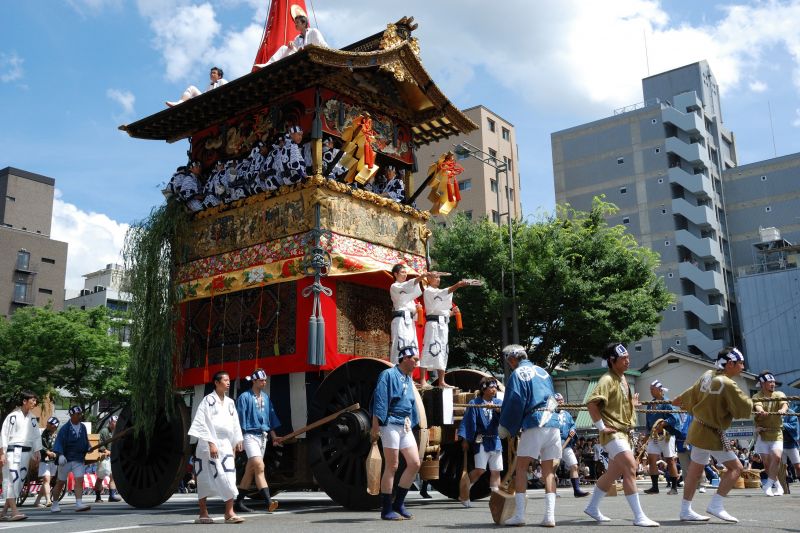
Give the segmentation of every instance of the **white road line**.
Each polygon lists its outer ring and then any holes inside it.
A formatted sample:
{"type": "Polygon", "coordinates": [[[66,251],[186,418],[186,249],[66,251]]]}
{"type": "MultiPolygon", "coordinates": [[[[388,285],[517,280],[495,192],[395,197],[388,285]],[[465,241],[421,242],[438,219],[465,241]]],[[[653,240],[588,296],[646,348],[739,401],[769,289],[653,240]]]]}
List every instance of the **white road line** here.
{"type": "Polygon", "coordinates": [[[74,532],[72,533],[99,533],[104,532],[126,530],[137,529],[141,528],[150,527],[150,525],[137,525],[133,526],[129,526],[106,528],[102,529],[86,530],[74,532]]]}

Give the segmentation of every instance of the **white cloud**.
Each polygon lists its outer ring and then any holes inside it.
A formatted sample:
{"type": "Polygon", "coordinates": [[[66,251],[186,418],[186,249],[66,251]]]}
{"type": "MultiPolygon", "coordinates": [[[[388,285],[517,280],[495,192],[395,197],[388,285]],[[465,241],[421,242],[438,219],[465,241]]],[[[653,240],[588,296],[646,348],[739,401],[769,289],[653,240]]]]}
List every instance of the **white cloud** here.
{"type": "Polygon", "coordinates": [[[134,110],[135,96],[128,90],[108,89],[106,93],[108,98],[117,103],[121,106],[124,115],[131,115],[134,110]]]}
{"type": "Polygon", "coordinates": [[[750,90],[755,93],[761,93],[765,92],[768,88],[767,84],[762,81],[758,80],[753,80],[749,82],[748,86],[750,90]]]}
{"type": "Polygon", "coordinates": [[[67,4],[83,17],[91,16],[95,16],[108,8],[120,8],[122,4],[121,0],[67,0],[67,4]]]}
{"type": "Polygon", "coordinates": [[[10,53],[11,54],[0,53],[0,81],[6,83],[18,80],[22,78],[24,72],[22,68],[24,61],[24,59],[20,57],[14,52],[10,53]]]}
{"type": "Polygon", "coordinates": [[[69,289],[83,289],[83,275],[103,268],[108,263],[122,263],[121,255],[128,224],[120,223],[103,214],[83,211],[74,205],[63,201],[61,197],[61,191],[56,189],[53,208],[53,220],[51,238],[69,243],[68,252],[65,287],[69,289]]]}
{"type": "Polygon", "coordinates": [[[795,127],[800,127],[800,108],[795,109],[795,118],[791,124],[795,127]]]}

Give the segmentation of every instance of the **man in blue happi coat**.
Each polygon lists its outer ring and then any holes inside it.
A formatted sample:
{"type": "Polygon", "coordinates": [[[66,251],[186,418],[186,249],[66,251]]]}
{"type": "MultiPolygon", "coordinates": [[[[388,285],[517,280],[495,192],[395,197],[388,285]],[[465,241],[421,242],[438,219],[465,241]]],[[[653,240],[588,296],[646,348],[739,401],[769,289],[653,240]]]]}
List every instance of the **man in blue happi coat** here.
{"type": "MultiPolygon", "coordinates": [[[[469,474],[471,488],[488,468],[490,472],[489,486],[492,491],[498,490],[501,472],[503,468],[502,447],[498,434],[499,420],[499,409],[492,407],[467,407],[457,434],[462,438],[462,446],[464,451],[472,449],[475,467],[469,474]]],[[[487,376],[481,379],[479,386],[480,394],[469,402],[469,405],[481,406],[492,405],[500,406],[503,402],[496,397],[498,385],[496,378],[487,376]]],[[[469,499],[461,503],[466,507],[471,507],[471,503],[469,499]]]]}
{"type": "MultiPolygon", "coordinates": [[[[788,414],[783,416],[783,426],[782,430],[783,436],[783,461],[789,460],[794,466],[796,477],[800,477],[800,416],[788,414]]],[[[795,413],[800,413],[800,401],[794,401],[790,406],[790,412],[795,413]]]]}
{"type": "Polygon", "coordinates": [[[667,465],[667,480],[670,486],[669,494],[677,494],[678,474],[676,460],[677,455],[675,434],[679,433],[681,423],[676,407],[672,405],[665,393],[669,390],[658,380],[654,380],[650,385],[650,390],[653,400],[662,403],[654,404],[648,404],[647,408],[646,423],[650,437],[647,443],[647,453],[649,469],[652,484],[651,488],[645,490],[645,494],[659,494],[658,484],[659,474],[657,462],[662,456],[667,465]],[[653,411],[673,411],[672,413],[652,412],[653,411]]]}
{"type": "Polygon", "coordinates": [[[545,485],[545,512],[541,525],[545,527],[555,527],[555,515],[556,483],[554,471],[554,460],[561,458],[561,445],[558,416],[553,416],[557,404],[552,379],[545,369],[537,366],[528,360],[526,351],[522,346],[513,344],[503,348],[503,353],[512,371],[507,384],[500,415],[499,434],[501,438],[513,438],[522,429],[517,455],[515,487],[516,509],[514,515],[506,521],[504,525],[524,525],[528,467],[534,458],[539,458],[545,485]]]}
{"type": "Polygon", "coordinates": [[[381,518],[385,520],[400,520],[414,518],[404,507],[404,501],[410,487],[420,467],[420,461],[416,441],[411,429],[419,424],[415,398],[414,383],[411,375],[419,360],[417,346],[407,346],[399,349],[397,365],[383,371],[379,376],[371,406],[372,416],[371,436],[374,441],[380,436],[384,454],[385,463],[381,483],[381,497],[382,503],[381,518]],[[405,460],[406,467],[399,480],[394,502],[392,502],[392,490],[401,452],[405,460]]]}
{"type": "MultiPolygon", "coordinates": [[[[581,490],[580,485],[578,468],[579,464],[574,449],[576,442],[576,425],[573,417],[568,411],[559,408],[557,411],[560,430],[560,436],[562,443],[562,461],[569,472],[571,482],[575,498],[588,496],[589,493],[581,490]]],[[[560,393],[556,393],[555,398],[560,407],[564,402],[564,398],[560,393]]]]}
{"type": "Polygon", "coordinates": [[[90,510],[91,506],[83,504],[82,500],[85,469],[84,459],[90,448],[87,429],[82,422],[83,410],[81,406],[76,405],[69,408],[69,422],[63,425],[57,435],[53,450],[58,456],[58,464],[57,483],[53,491],[51,512],[56,513],[60,512],[59,500],[61,492],[65,487],[69,474],[72,473],[74,478],[75,512],[81,512],[90,510]]]}
{"type": "Polygon", "coordinates": [[[274,431],[281,425],[268,395],[264,390],[267,383],[267,373],[260,367],[245,379],[253,383],[252,388],[240,394],[236,402],[236,407],[243,436],[243,445],[248,459],[244,474],[239,484],[239,493],[234,503],[234,509],[238,512],[253,512],[250,508],[244,505],[243,500],[254,478],[257,487],[264,497],[268,512],[272,512],[279,506],[278,502],[271,499],[270,492],[265,474],[264,455],[269,437],[279,447],[283,441],[274,431]]]}

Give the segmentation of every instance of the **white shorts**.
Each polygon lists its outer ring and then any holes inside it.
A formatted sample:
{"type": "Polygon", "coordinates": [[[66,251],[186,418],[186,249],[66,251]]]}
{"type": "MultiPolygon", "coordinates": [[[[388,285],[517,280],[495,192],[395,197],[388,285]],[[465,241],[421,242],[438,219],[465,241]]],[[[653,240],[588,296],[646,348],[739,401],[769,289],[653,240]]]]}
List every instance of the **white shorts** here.
{"type": "Polygon", "coordinates": [[[68,461],[68,462],[58,467],[58,481],[67,481],[69,474],[72,473],[76,481],[80,480],[82,483],[85,472],[85,466],[83,461],[68,461]]]}
{"type": "Polygon", "coordinates": [[[800,464],[800,449],[796,448],[790,448],[785,450],[784,448],[782,457],[784,461],[787,457],[794,466],[800,464]]]}
{"type": "Polygon", "coordinates": [[[706,465],[712,455],[718,462],[725,463],[734,460],[738,460],[738,457],[736,453],[732,451],[716,450],[708,450],[693,446],[690,455],[691,461],[702,465],[706,465]]]}
{"type": "Polygon", "coordinates": [[[503,467],[502,449],[487,452],[481,445],[479,448],[479,452],[474,455],[475,468],[485,470],[487,469],[487,464],[490,471],[502,471],[503,467]]]}
{"type": "Polygon", "coordinates": [[[783,441],[766,441],[762,440],[759,435],[756,441],[754,451],[759,454],[767,454],[782,453],[783,449],[783,441]]]}
{"type": "Polygon", "coordinates": [[[607,444],[603,445],[604,450],[606,451],[609,457],[609,460],[612,460],[617,454],[625,452],[632,452],[628,439],[611,439],[607,444]]]}
{"type": "Polygon", "coordinates": [[[400,450],[411,447],[417,448],[417,444],[412,431],[405,432],[404,426],[397,425],[380,426],[380,434],[383,448],[396,449],[400,450]]]}
{"type": "Polygon", "coordinates": [[[105,477],[113,475],[112,474],[110,457],[103,460],[97,463],[97,469],[96,474],[98,479],[102,481],[105,477]]]}
{"type": "Polygon", "coordinates": [[[560,429],[552,427],[546,427],[542,428],[530,428],[523,431],[520,440],[517,452],[517,456],[526,457],[537,458],[542,461],[560,459],[561,457],[561,446],[560,429]]]}
{"type": "Polygon", "coordinates": [[[665,458],[673,458],[677,456],[674,436],[667,434],[666,438],[661,440],[648,440],[647,447],[647,454],[661,455],[665,458]]]}
{"type": "Polygon", "coordinates": [[[38,471],[38,475],[40,478],[46,475],[51,477],[55,477],[57,473],[57,463],[50,463],[40,462],[38,471]]]}
{"type": "Polygon", "coordinates": [[[578,461],[575,455],[574,451],[571,447],[567,447],[562,450],[562,461],[567,469],[568,468],[578,465],[578,461]]]}
{"type": "Polygon", "coordinates": [[[266,450],[267,439],[265,436],[249,433],[243,434],[243,446],[249,460],[250,459],[256,457],[263,458],[266,450]]]}

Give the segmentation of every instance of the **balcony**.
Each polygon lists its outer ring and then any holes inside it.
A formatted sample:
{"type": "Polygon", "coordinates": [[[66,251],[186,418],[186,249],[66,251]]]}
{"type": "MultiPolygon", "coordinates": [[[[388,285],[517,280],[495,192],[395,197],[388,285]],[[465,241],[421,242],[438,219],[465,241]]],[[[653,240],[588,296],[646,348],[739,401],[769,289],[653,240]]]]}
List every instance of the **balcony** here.
{"type": "Polygon", "coordinates": [[[707,271],[702,270],[690,262],[683,262],[679,264],[679,277],[683,279],[687,279],[691,281],[702,290],[720,294],[724,293],[724,283],[723,276],[719,273],[713,270],[707,271]]]}
{"type": "Polygon", "coordinates": [[[673,167],[668,170],[669,182],[677,184],[698,197],[704,198],[708,198],[712,197],[713,191],[713,187],[710,178],[702,174],[691,174],[678,167],[673,167]]]}
{"type": "Polygon", "coordinates": [[[688,143],[683,141],[676,137],[667,137],[665,144],[665,148],[668,153],[672,153],[693,164],[702,164],[706,167],[710,167],[706,147],[699,143],[688,143]]]}
{"type": "Polygon", "coordinates": [[[676,238],[676,244],[685,247],[696,255],[701,258],[713,258],[719,261],[722,257],[720,247],[716,239],[708,238],[702,238],[696,237],[687,230],[678,230],[675,232],[676,238]]]}
{"type": "Polygon", "coordinates": [[[719,305],[712,305],[706,304],[696,297],[692,295],[684,295],[680,297],[682,306],[684,311],[693,313],[702,321],[709,325],[714,326],[722,325],[725,315],[725,308],[719,305]]]}
{"type": "Polygon", "coordinates": [[[708,357],[715,359],[718,352],[724,347],[724,340],[715,340],[710,338],[697,329],[687,329],[686,332],[687,344],[690,346],[694,346],[708,357]]]}
{"type": "Polygon", "coordinates": [[[15,264],[15,271],[30,274],[34,274],[38,273],[39,267],[38,263],[31,261],[23,261],[18,259],[15,264]]]}
{"type": "Polygon", "coordinates": [[[670,123],[682,130],[692,134],[705,133],[704,120],[694,112],[684,113],[673,107],[664,107],[662,110],[662,121],[665,123],[670,123]]]}
{"type": "Polygon", "coordinates": [[[718,230],[719,226],[714,213],[713,209],[707,206],[701,206],[693,205],[683,198],[676,198],[672,200],[672,213],[681,215],[702,229],[710,229],[718,230]]]}

